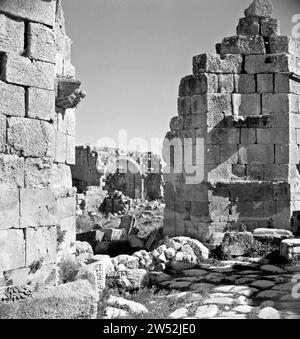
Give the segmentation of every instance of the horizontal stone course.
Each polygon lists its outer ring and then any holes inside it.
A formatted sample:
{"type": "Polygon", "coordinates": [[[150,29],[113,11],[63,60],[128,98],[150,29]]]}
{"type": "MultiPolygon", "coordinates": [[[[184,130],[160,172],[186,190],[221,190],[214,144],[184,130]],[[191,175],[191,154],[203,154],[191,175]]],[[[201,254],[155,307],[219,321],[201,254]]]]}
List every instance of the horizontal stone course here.
{"type": "Polygon", "coordinates": [[[228,54],[222,58],[220,55],[212,54],[201,54],[193,58],[193,74],[210,73],[214,73],[218,74],[222,73],[226,74],[230,74],[232,73],[237,74],[241,73],[242,69],[243,61],[243,56],[236,54],[228,54]]]}
{"type": "Polygon", "coordinates": [[[41,88],[50,90],[54,90],[54,78],[55,74],[54,65],[45,62],[37,61],[31,61],[30,59],[20,56],[9,54],[7,54],[2,57],[2,67],[1,80],[14,84],[24,86],[41,88]]]}

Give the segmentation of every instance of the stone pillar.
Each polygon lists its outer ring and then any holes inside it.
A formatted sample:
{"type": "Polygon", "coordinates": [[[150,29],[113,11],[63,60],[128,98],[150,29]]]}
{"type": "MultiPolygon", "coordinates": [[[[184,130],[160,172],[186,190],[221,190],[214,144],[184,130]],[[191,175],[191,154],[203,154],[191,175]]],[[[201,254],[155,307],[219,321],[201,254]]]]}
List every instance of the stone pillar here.
{"type": "Polygon", "coordinates": [[[73,79],[75,75],[70,59],[71,51],[71,43],[65,32],[63,15],[60,0],[2,0],[0,4],[0,100],[0,286],[4,284],[14,284],[16,279],[25,284],[32,266],[39,262],[45,265],[55,265],[59,249],[68,253],[75,239],[75,192],[72,186],[71,172],[69,165],[75,163],[75,109],[65,109],[56,106],[56,101],[63,96],[67,97],[70,93],[64,93],[61,89],[64,78],[73,79]]]}
{"type": "Polygon", "coordinates": [[[193,58],[193,74],[182,79],[179,87],[178,116],[172,119],[165,143],[165,159],[172,167],[165,175],[166,184],[165,191],[166,208],[165,213],[165,233],[169,235],[187,235],[206,241],[228,229],[239,229],[244,223],[249,231],[259,227],[269,227],[291,229],[290,221],[294,211],[300,211],[299,183],[300,185],[299,167],[300,123],[299,106],[300,80],[299,43],[288,36],[280,36],[278,20],[272,17],[272,4],[265,0],[255,0],[245,12],[245,17],[239,20],[236,36],[225,38],[222,43],[216,45],[217,53],[199,55],[193,58]],[[198,173],[203,174],[201,181],[189,170],[197,165],[198,173]],[[173,156],[169,157],[170,141],[173,146],[172,150],[173,156]],[[190,139],[184,144],[186,138],[190,139]]]}

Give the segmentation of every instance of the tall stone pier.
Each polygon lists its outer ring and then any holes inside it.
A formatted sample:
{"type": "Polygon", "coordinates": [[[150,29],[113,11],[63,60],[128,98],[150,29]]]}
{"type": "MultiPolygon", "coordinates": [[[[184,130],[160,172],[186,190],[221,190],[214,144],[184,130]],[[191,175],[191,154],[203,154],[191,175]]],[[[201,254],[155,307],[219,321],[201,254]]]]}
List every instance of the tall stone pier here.
{"type": "Polygon", "coordinates": [[[74,80],[75,70],[71,63],[71,41],[65,33],[64,18],[60,0],[0,0],[0,285],[26,283],[28,275],[33,268],[42,265],[50,266],[56,263],[58,253],[69,253],[75,240],[75,192],[72,186],[71,172],[69,165],[75,163],[75,108],[82,95],[78,88],[80,83],[74,80]]]}
{"type": "Polygon", "coordinates": [[[208,241],[228,230],[240,229],[252,231],[260,227],[272,227],[299,231],[298,213],[300,209],[300,177],[299,173],[300,117],[299,106],[300,84],[300,47],[298,42],[287,36],[280,36],[278,20],[272,17],[272,4],[268,1],[259,0],[253,2],[245,12],[245,17],[239,20],[236,35],[224,39],[221,43],[216,45],[216,54],[201,54],[193,58],[193,74],[182,79],[179,86],[178,115],[172,119],[165,143],[164,156],[169,168],[165,174],[166,185],[165,192],[166,205],[165,214],[165,233],[169,235],[185,235],[208,241]]]}

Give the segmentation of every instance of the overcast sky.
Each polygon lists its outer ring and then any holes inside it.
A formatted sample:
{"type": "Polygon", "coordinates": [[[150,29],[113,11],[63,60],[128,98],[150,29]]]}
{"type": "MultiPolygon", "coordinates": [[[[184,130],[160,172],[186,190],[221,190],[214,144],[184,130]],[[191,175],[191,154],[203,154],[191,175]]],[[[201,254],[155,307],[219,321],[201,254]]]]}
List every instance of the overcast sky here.
{"type": "MultiPolygon", "coordinates": [[[[220,42],[223,37],[235,35],[235,29],[239,18],[243,16],[243,11],[250,4],[251,0],[63,0],[68,34],[73,39],[73,63],[77,69],[77,78],[82,81],[82,86],[88,95],[77,110],[77,143],[89,143],[95,145],[100,138],[111,137],[118,143],[119,130],[128,130],[128,139],[139,137],[146,139],[150,145],[150,138],[163,138],[169,127],[169,122],[172,117],[177,115],[176,109],[178,86],[181,78],[192,73],[192,57],[197,54],[214,51],[215,43],[220,42]]],[[[281,20],[281,34],[291,35],[293,15],[300,13],[300,0],[274,0],[274,16],[281,20]]]]}

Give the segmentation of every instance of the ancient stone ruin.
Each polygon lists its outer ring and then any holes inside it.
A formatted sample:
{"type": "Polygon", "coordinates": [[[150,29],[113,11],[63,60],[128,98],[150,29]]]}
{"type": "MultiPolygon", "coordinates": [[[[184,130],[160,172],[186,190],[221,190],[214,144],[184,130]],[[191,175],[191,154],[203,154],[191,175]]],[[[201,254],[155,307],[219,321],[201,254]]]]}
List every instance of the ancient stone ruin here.
{"type": "MultiPolygon", "coordinates": [[[[272,17],[272,4],[267,1],[254,1],[238,24],[235,36],[226,38],[221,43],[216,45],[216,54],[201,54],[193,58],[193,74],[182,79],[179,87],[178,116],[172,119],[167,139],[171,142],[171,157],[166,157],[172,170],[165,174],[166,188],[165,233],[169,235],[187,235],[206,241],[216,239],[227,230],[253,230],[260,227],[281,228],[299,232],[299,224],[298,217],[300,209],[299,187],[300,181],[299,169],[300,121],[299,116],[300,74],[299,43],[290,37],[280,35],[278,20],[272,17]]],[[[166,143],[167,155],[170,146],[166,143]]]]}
{"type": "Polygon", "coordinates": [[[71,63],[71,40],[65,33],[64,17],[60,0],[0,0],[0,7],[0,119],[0,285],[15,284],[23,284],[27,282],[27,276],[33,268],[42,263],[50,267],[57,262],[58,254],[69,253],[74,250],[75,234],[75,191],[72,185],[71,171],[69,165],[75,163],[75,108],[85,95],[79,89],[81,83],[75,80],[75,70],[71,63]]]}

